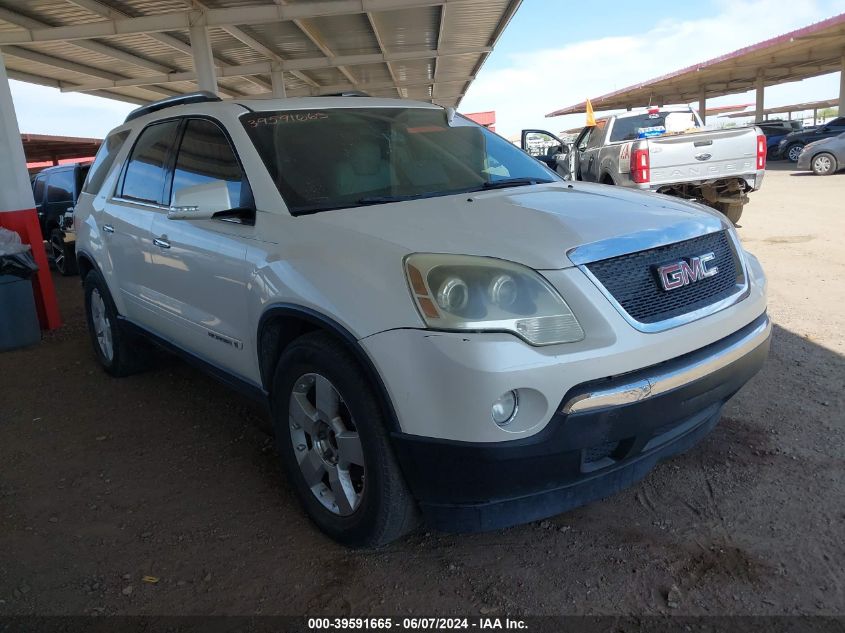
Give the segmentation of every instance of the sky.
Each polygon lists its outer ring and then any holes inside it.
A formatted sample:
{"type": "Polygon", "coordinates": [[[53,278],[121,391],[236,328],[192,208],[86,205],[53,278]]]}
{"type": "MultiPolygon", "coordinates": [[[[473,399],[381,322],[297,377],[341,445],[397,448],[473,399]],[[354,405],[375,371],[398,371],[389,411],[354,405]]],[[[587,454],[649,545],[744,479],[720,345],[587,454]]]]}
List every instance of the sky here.
{"type": "MultiPolygon", "coordinates": [[[[583,114],[546,119],[546,113],[743,47],[845,11],[845,0],[705,0],[649,3],[626,0],[583,1],[573,0],[524,0],[462,102],[461,112],[497,110],[497,131],[508,138],[529,127],[559,131],[584,124],[583,114]]],[[[120,122],[135,105],[13,81],[11,87],[21,132],[91,137],[102,137],[120,122]]],[[[765,107],[837,97],[839,89],[839,73],[766,88],[765,107]]],[[[710,105],[754,102],[753,92],[707,100],[710,105]]]]}

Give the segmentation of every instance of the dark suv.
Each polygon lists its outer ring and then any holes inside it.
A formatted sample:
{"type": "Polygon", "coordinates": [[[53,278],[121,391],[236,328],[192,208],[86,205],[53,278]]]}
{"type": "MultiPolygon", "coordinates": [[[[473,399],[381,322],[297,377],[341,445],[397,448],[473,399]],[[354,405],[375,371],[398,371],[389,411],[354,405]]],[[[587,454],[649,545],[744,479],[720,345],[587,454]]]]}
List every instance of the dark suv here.
{"type": "Polygon", "coordinates": [[[43,237],[48,241],[48,251],[57,271],[66,276],[76,274],[75,240],[72,228],[74,206],[90,166],[86,164],[69,164],[43,169],[32,181],[35,204],[43,237]]]}
{"type": "Polygon", "coordinates": [[[780,157],[785,158],[792,162],[796,162],[804,146],[810,143],[823,139],[837,136],[845,131],[845,117],[840,116],[823,125],[807,130],[796,131],[785,136],[779,143],[778,150],[780,157]]]}

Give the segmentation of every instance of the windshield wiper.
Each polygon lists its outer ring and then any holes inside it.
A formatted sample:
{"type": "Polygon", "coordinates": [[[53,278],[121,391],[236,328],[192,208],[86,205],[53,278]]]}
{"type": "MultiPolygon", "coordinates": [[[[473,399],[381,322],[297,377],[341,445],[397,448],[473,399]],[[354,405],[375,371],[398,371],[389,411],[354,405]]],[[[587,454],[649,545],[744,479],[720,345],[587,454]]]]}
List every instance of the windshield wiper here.
{"type": "Polygon", "coordinates": [[[483,190],[504,188],[511,187],[526,186],[540,184],[546,184],[555,182],[551,180],[534,178],[511,178],[509,179],[505,179],[486,182],[481,185],[483,190]]]}

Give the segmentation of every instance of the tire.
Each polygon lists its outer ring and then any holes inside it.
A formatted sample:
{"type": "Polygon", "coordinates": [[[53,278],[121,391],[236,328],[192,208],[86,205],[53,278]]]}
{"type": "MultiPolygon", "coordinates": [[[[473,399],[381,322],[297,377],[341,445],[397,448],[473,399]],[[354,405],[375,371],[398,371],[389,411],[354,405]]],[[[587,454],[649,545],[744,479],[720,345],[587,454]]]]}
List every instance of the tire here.
{"type": "Polygon", "coordinates": [[[59,229],[53,229],[49,237],[49,246],[50,257],[57,272],[63,276],[72,276],[78,273],[74,249],[67,244],[64,240],[64,233],[59,229]]]}
{"type": "Polygon", "coordinates": [[[797,162],[800,154],[804,147],[804,145],[800,143],[795,143],[788,146],[784,152],[784,156],[788,161],[793,162],[797,162]]]}
{"type": "Polygon", "coordinates": [[[838,170],[838,165],[835,156],[827,152],[822,152],[813,157],[811,164],[812,171],[815,175],[824,176],[830,176],[838,170]]]}
{"type": "Polygon", "coordinates": [[[417,511],[393,453],[379,400],[359,364],[343,345],[325,332],[312,332],[297,339],[288,346],[280,358],[272,386],[273,423],[277,447],[289,479],[311,520],[328,536],[349,547],[378,547],[396,540],[416,526],[417,511]]]}
{"type": "Polygon", "coordinates": [[[106,372],[115,377],[121,377],[136,373],[146,368],[149,357],[149,348],[145,341],[129,334],[122,329],[117,317],[117,311],[106,285],[96,271],[90,271],[83,282],[85,302],[86,321],[97,361],[106,372]]]}
{"type": "Polygon", "coordinates": [[[716,203],[715,208],[724,215],[735,225],[737,225],[742,214],[744,205],[742,202],[733,202],[731,203],[716,203]]]}

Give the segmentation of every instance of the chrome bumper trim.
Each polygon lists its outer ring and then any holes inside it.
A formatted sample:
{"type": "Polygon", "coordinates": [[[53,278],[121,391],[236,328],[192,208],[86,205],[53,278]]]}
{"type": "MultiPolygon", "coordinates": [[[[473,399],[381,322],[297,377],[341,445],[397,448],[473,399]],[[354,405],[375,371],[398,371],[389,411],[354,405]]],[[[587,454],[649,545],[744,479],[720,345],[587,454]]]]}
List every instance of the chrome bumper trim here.
{"type": "Polygon", "coordinates": [[[623,385],[579,395],[566,402],[560,412],[566,414],[629,404],[653,397],[693,382],[734,362],[752,351],[765,342],[771,333],[771,322],[767,316],[764,321],[747,334],[741,339],[711,355],[676,370],[656,373],[651,376],[623,385]]]}

